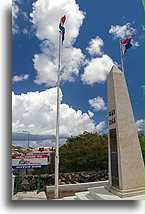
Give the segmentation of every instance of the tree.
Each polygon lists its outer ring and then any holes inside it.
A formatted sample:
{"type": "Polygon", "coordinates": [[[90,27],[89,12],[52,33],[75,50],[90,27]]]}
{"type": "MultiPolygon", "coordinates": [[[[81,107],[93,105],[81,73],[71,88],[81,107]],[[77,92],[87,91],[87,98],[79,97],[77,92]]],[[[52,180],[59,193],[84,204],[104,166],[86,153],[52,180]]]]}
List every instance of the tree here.
{"type": "MultiPolygon", "coordinates": [[[[95,171],[103,170],[107,170],[108,168],[108,137],[105,133],[103,136],[96,133],[92,133],[84,132],[84,133],[75,137],[71,137],[67,139],[66,144],[60,147],[59,152],[60,161],[59,167],[59,171],[60,173],[71,172],[90,171],[97,170],[95,171]]],[[[48,168],[44,169],[40,169],[42,174],[47,173],[52,174],[54,173],[55,165],[55,152],[51,153],[51,163],[48,168]]],[[[143,133],[139,133],[139,138],[142,151],[144,154],[144,135],[143,133]]]]}

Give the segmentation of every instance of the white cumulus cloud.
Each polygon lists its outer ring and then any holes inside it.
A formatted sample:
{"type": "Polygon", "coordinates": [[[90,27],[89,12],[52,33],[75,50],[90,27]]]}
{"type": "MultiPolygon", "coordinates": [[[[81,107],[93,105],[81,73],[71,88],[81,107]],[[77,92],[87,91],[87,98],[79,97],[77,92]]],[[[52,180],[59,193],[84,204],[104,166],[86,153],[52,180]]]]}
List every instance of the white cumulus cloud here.
{"type": "MultiPolygon", "coordinates": [[[[56,88],[52,88],[41,92],[29,92],[26,94],[17,95],[12,92],[12,128],[14,133],[22,133],[23,130],[28,130],[31,134],[36,135],[46,135],[55,136],[56,120],[56,88]]],[[[94,121],[88,113],[84,113],[80,110],[75,110],[65,103],[61,103],[60,106],[60,136],[64,136],[67,137],[73,135],[77,135],[83,132],[83,131],[94,132],[96,125],[94,121]]],[[[63,95],[60,89],[60,98],[61,102],[63,95]]]]}
{"type": "Polygon", "coordinates": [[[31,14],[30,15],[32,19],[32,23],[35,25],[36,29],[36,36],[41,40],[47,39],[56,46],[57,46],[58,40],[58,27],[60,19],[63,15],[66,15],[66,21],[65,25],[66,29],[65,38],[65,45],[70,46],[75,40],[79,33],[80,26],[82,25],[83,20],[85,17],[83,12],[79,10],[79,6],[76,2],[75,0],[37,0],[37,1],[33,3],[33,10],[31,14]]]}
{"type": "Polygon", "coordinates": [[[27,13],[24,11],[23,11],[21,7],[20,7],[23,2],[22,1],[24,0],[12,0],[12,31],[13,35],[18,34],[16,33],[21,33],[29,35],[29,36],[32,35],[31,28],[29,30],[27,29],[28,27],[27,25],[23,30],[22,28],[22,32],[20,26],[18,26],[18,24],[17,20],[20,15],[23,19],[24,20],[26,21],[27,19],[29,22],[29,17],[27,13]]]}
{"type": "Polygon", "coordinates": [[[27,74],[23,75],[21,75],[17,76],[17,75],[12,78],[13,83],[14,82],[18,82],[26,80],[29,78],[29,75],[27,74]]]}
{"type": "Polygon", "coordinates": [[[66,81],[74,81],[74,77],[79,75],[79,69],[84,63],[85,56],[83,54],[81,50],[81,49],[73,47],[68,47],[70,48],[65,48],[62,53],[62,67],[63,71],[61,76],[61,80],[66,81]]]}
{"type": "Polygon", "coordinates": [[[141,120],[137,120],[136,123],[137,129],[138,131],[143,130],[144,126],[144,120],[142,118],[141,120]]]}
{"type": "Polygon", "coordinates": [[[89,100],[89,103],[91,106],[95,111],[106,110],[107,108],[105,105],[105,103],[102,97],[99,96],[95,98],[89,100]]]}
{"type": "Polygon", "coordinates": [[[90,117],[93,117],[94,115],[94,113],[89,110],[88,109],[88,113],[90,117]]]}
{"type": "Polygon", "coordinates": [[[34,68],[36,69],[37,73],[36,79],[34,81],[35,83],[40,84],[45,83],[49,86],[53,86],[56,85],[57,77],[57,66],[54,59],[54,62],[49,59],[45,54],[35,54],[34,57],[33,61],[34,63],[34,68]]]}
{"type": "Polygon", "coordinates": [[[87,62],[87,66],[84,68],[84,72],[81,77],[82,81],[87,84],[99,83],[103,83],[106,79],[109,72],[110,72],[111,68],[113,65],[114,64],[113,61],[108,55],[104,54],[100,57],[94,58],[87,62]]]}
{"type": "MultiPolygon", "coordinates": [[[[36,78],[34,82],[38,84],[46,83],[49,86],[55,86],[56,84],[57,79],[58,61],[57,56],[55,51],[56,51],[55,47],[49,44],[46,40],[41,46],[43,53],[41,54],[36,54],[33,59],[34,65],[35,70],[36,68],[37,74],[36,78]]],[[[82,64],[83,66],[84,60],[84,56],[82,52],[79,48],[76,48],[71,46],[63,49],[62,53],[61,68],[62,68],[61,73],[61,80],[64,81],[74,81],[74,78],[79,75],[79,69],[82,64]]]]}
{"type": "Polygon", "coordinates": [[[98,36],[96,38],[91,40],[89,43],[89,47],[86,48],[90,54],[91,55],[97,55],[95,54],[99,55],[102,55],[103,54],[102,47],[104,44],[103,40],[98,36]]]}
{"type": "Polygon", "coordinates": [[[109,28],[109,33],[112,34],[115,39],[119,38],[123,39],[127,36],[129,36],[136,33],[136,28],[135,30],[132,26],[131,28],[131,23],[125,23],[127,24],[120,26],[122,25],[115,25],[114,27],[112,24],[110,30],[109,28]]]}
{"type": "Polygon", "coordinates": [[[101,121],[96,127],[96,132],[98,133],[102,133],[104,130],[106,124],[105,121],[101,121]]]}

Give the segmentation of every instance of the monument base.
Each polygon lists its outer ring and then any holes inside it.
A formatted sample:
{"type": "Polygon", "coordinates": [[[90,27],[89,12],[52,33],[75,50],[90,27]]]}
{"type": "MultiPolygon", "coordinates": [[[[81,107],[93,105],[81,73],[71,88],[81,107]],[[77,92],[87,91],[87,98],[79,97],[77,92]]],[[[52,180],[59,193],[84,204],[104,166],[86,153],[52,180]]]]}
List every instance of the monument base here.
{"type": "Polygon", "coordinates": [[[110,192],[122,198],[135,196],[142,195],[145,193],[145,191],[144,187],[137,188],[133,189],[122,190],[118,188],[111,186],[108,185],[108,186],[103,187],[110,192]]]}
{"type": "Polygon", "coordinates": [[[117,195],[107,190],[105,190],[107,189],[103,187],[105,186],[100,186],[102,187],[90,188],[89,189],[89,193],[93,199],[94,200],[144,200],[145,195],[136,195],[128,197],[120,197],[117,195]]]}

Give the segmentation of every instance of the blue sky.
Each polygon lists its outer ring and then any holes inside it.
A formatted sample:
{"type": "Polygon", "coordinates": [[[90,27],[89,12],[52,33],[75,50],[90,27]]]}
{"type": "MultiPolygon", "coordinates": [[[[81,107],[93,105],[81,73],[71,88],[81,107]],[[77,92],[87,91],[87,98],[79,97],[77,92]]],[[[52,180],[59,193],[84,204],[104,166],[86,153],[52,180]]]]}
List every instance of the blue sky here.
{"type": "Polygon", "coordinates": [[[61,74],[61,124],[60,131],[61,143],[64,143],[66,138],[70,136],[79,134],[86,130],[92,132],[107,133],[107,76],[113,64],[116,64],[121,70],[120,63],[120,58],[119,39],[123,40],[135,32],[135,36],[132,40],[133,47],[127,51],[124,61],[125,67],[125,74],[135,118],[138,128],[141,128],[143,124],[143,8],[142,1],[123,0],[119,2],[115,0],[108,1],[102,0],[66,0],[53,0],[48,1],[40,0],[35,1],[21,0],[13,0],[13,11],[12,64],[13,117],[13,144],[25,145],[27,136],[23,133],[24,129],[30,132],[31,142],[31,146],[46,145],[54,145],[55,141],[56,90],[56,78],[58,51],[58,27],[60,19],[65,13],[66,21],[65,25],[66,31],[64,44],[61,54],[62,67],[61,74]]]}

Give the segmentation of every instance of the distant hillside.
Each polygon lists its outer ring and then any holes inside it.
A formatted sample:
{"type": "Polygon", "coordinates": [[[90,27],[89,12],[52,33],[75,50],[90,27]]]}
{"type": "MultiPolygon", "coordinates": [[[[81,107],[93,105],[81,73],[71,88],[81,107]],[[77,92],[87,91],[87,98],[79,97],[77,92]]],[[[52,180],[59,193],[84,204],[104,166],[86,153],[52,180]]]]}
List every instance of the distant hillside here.
{"type": "MultiPolygon", "coordinates": [[[[81,135],[79,135],[75,137],[72,137],[68,138],[66,144],[60,147],[59,152],[59,158],[60,162],[59,167],[59,173],[72,172],[92,171],[94,170],[98,171],[103,170],[107,170],[108,168],[108,137],[105,133],[103,136],[96,133],[91,133],[85,132],[81,135]]],[[[51,164],[47,167],[49,168],[39,169],[40,174],[52,174],[54,173],[55,165],[55,152],[51,154],[51,164]]],[[[140,141],[142,152],[144,155],[144,133],[140,132],[138,136],[140,141]]],[[[12,146],[12,149],[18,149],[19,154],[22,153],[24,154],[31,151],[29,150],[23,148],[19,146],[12,146]]],[[[37,174],[38,170],[37,169],[33,171],[33,174],[37,174]]]]}
{"type": "Polygon", "coordinates": [[[20,146],[14,145],[12,145],[12,155],[24,155],[28,153],[33,151],[35,149],[31,148],[27,149],[20,146]]]}

